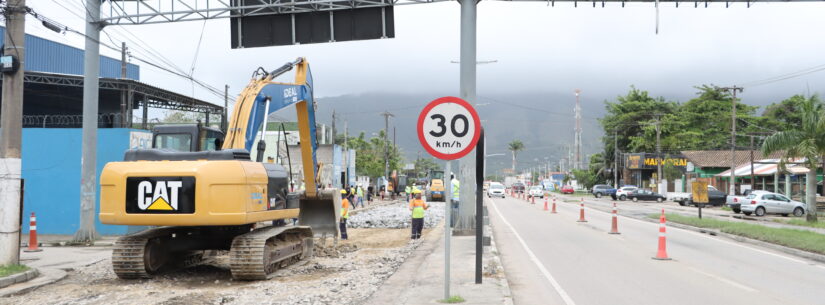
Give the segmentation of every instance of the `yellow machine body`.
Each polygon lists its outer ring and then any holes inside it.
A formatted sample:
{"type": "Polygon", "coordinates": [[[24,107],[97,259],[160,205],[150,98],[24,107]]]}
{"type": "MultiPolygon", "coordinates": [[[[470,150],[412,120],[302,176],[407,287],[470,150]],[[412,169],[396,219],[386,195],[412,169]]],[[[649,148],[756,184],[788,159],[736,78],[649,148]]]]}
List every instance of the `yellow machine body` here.
{"type": "MultiPolygon", "coordinates": [[[[276,219],[298,218],[299,208],[270,210],[266,202],[268,177],[266,171],[261,163],[235,160],[217,161],[198,160],[200,161],[151,161],[111,162],[106,165],[101,176],[101,196],[100,219],[102,223],[124,225],[179,226],[199,226],[240,225],[276,219]],[[165,213],[127,213],[126,208],[128,199],[138,200],[144,197],[151,197],[153,192],[145,194],[137,194],[138,198],[127,198],[126,180],[130,177],[194,177],[194,213],[175,213],[172,209],[165,213]]],[[[167,192],[167,196],[172,196],[171,192],[167,192]]]]}

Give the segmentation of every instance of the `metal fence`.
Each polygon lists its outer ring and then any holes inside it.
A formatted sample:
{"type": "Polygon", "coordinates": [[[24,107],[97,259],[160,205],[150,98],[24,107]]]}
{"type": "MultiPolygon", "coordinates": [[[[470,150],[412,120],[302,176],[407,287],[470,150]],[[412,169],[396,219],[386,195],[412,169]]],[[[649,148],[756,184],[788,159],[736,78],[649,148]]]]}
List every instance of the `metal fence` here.
{"type": "MultiPolygon", "coordinates": [[[[25,115],[22,117],[23,127],[32,128],[82,128],[83,115],[25,115]]],[[[119,113],[106,113],[98,115],[98,128],[111,128],[121,126],[121,122],[123,121],[123,116],[119,113]]]]}

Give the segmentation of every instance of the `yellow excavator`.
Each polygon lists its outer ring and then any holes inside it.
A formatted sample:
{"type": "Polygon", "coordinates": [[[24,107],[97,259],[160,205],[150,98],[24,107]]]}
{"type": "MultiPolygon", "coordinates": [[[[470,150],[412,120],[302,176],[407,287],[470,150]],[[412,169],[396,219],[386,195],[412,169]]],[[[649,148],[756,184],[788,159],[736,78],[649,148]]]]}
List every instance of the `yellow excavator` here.
{"type": "Polygon", "coordinates": [[[153,228],[119,238],[113,247],[112,264],[117,276],[124,279],[147,278],[166,271],[200,264],[209,259],[210,250],[228,250],[230,270],[234,280],[266,280],[279,268],[301,259],[312,256],[314,236],[337,236],[341,199],[337,189],[320,190],[317,181],[316,140],[312,78],[308,63],[303,57],[270,72],[260,67],[238,98],[224,139],[219,132],[198,127],[192,132],[181,131],[183,126],[155,130],[152,149],[128,150],[123,162],[110,162],[104,167],[101,177],[100,221],[105,224],[149,226],[153,228]],[[278,164],[261,162],[265,146],[262,129],[270,113],[295,105],[299,130],[304,191],[292,192],[290,171],[278,164]],[[279,83],[272,79],[294,69],[295,83],[279,83]],[[250,159],[250,151],[260,129],[261,133],[256,161],[250,159]],[[192,147],[207,147],[211,145],[221,150],[188,149],[192,147]],[[298,218],[298,225],[286,225],[286,220],[298,218]]]}

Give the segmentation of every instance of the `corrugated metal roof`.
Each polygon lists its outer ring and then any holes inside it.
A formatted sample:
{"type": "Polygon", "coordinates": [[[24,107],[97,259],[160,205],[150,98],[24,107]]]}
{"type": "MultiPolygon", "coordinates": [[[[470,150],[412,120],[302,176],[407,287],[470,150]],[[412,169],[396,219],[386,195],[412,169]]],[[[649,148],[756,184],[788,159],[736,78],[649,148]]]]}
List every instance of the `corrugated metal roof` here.
{"type": "MultiPolygon", "coordinates": [[[[34,71],[65,74],[82,75],[84,71],[83,62],[84,50],[32,35],[26,34],[25,45],[26,51],[24,69],[27,71],[34,71]]],[[[104,56],[100,56],[100,77],[116,78],[120,78],[121,70],[121,64],[120,59],[116,59],[104,56]]],[[[137,80],[139,80],[140,72],[139,66],[131,63],[127,64],[127,78],[137,80]]],[[[4,37],[5,33],[5,27],[0,27],[0,37],[4,37]]]]}

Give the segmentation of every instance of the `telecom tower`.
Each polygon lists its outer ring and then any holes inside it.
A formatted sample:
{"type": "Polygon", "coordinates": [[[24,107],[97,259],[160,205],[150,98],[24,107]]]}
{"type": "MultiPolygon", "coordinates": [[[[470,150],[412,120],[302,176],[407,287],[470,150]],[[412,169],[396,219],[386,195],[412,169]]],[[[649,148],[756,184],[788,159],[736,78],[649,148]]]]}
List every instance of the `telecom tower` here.
{"type": "Polygon", "coordinates": [[[573,162],[573,168],[578,169],[582,169],[581,148],[582,143],[581,136],[582,132],[581,125],[581,109],[580,105],[579,96],[581,90],[577,89],[575,91],[576,101],[575,110],[574,108],[575,116],[575,125],[574,146],[575,154],[573,162]]]}

